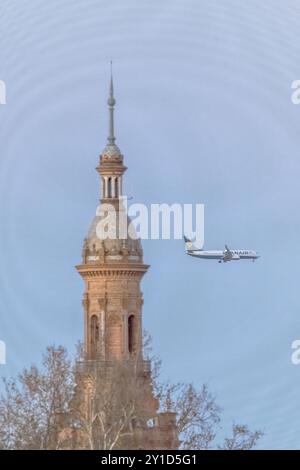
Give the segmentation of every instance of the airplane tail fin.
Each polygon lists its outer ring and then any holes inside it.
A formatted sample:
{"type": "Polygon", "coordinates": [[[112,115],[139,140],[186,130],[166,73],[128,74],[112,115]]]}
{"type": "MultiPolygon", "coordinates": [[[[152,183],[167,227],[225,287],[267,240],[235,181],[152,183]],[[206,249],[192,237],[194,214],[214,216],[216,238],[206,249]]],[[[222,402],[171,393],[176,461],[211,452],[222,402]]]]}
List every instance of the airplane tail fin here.
{"type": "Polygon", "coordinates": [[[185,247],[186,251],[200,251],[199,248],[196,247],[191,240],[184,235],[185,247]]]}

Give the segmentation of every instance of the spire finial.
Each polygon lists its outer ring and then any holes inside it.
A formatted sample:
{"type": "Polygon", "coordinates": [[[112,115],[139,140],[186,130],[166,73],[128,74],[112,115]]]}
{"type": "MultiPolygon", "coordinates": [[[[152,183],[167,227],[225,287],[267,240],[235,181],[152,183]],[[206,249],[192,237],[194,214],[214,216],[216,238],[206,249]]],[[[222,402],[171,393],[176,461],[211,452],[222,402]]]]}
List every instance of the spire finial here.
{"type": "Polygon", "coordinates": [[[111,74],[110,75],[109,94],[107,102],[109,111],[109,132],[107,141],[108,141],[101,155],[101,159],[106,160],[104,161],[114,159],[122,162],[123,158],[119,149],[115,142],[116,139],[114,133],[114,109],[116,102],[114,95],[113,76],[112,65],[112,61],[110,61],[110,70],[111,74]]]}
{"type": "Polygon", "coordinates": [[[114,97],[113,78],[112,67],[112,61],[110,61],[111,76],[110,81],[110,88],[108,101],[107,101],[109,109],[109,131],[108,142],[110,145],[114,145],[116,138],[115,140],[114,131],[114,107],[116,103],[116,101],[114,97]]]}

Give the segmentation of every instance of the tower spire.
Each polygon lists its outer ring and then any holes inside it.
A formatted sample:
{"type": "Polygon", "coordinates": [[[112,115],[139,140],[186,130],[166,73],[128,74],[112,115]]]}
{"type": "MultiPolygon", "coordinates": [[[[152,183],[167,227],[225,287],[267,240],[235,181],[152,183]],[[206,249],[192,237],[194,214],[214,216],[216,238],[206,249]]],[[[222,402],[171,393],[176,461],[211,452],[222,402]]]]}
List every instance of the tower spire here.
{"type": "Polygon", "coordinates": [[[116,139],[114,135],[114,107],[116,103],[114,96],[113,76],[112,69],[112,60],[110,63],[111,71],[110,84],[109,97],[107,103],[108,103],[109,113],[109,129],[108,144],[110,145],[114,145],[116,139]]]}

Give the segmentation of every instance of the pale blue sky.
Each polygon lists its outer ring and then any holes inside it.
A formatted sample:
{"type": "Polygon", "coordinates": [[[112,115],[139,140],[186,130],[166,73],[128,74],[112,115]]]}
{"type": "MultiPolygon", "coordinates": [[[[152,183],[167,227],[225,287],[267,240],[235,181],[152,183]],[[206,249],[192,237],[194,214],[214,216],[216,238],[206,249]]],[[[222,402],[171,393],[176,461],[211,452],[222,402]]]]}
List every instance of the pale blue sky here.
{"type": "Polygon", "coordinates": [[[299,131],[300,107],[291,103],[291,82],[300,78],[300,5],[298,1],[184,0],[86,0],[82,1],[56,0],[0,0],[0,78],[7,83],[7,104],[0,107],[0,335],[7,345],[8,366],[0,366],[0,374],[14,374],[22,367],[38,360],[46,345],[55,342],[71,347],[82,335],[82,280],[73,267],[80,261],[82,242],[95,211],[99,194],[98,176],[94,170],[107,136],[106,98],[108,86],[109,60],[113,58],[117,104],[116,129],[118,141],[128,167],[125,186],[135,202],[205,203],[205,248],[222,248],[225,242],[231,247],[257,249],[263,257],[256,263],[239,262],[221,265],[185,257],[182,241],[148,241],[144,243],[145,260],[152,268],[142,281],[145,299],[144,325],[154,335],[156,352],[164,359],[164,374],[174,380],[193,381],[196,385],[207,381],[224,409],[224,431],[228,430],[232,421],[245,423],[266,433],[260,444],[261,448],[300,448],[300,415],[299,406],[300,368],[291,364],[291,341],[300,338],[300,255],[299,184],[300,174],[299,131]]]}

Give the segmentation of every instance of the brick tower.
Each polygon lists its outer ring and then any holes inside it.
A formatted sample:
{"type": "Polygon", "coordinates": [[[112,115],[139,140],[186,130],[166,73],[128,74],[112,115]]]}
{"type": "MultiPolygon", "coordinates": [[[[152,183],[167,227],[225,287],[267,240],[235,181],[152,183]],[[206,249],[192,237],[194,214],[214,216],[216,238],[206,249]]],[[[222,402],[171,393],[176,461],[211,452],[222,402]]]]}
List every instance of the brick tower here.
{"type": "MultiPolygon", "coordinates": [[[[83,301],[84,315],[84,370],[90,374],[100,374],[116,362],[138,364],[138,379],[135,384],[142,389],[140,406],[143,410],[143,417],[136,426],[133,436],[127,444],[127,448],[162,449],[175,449],[178,445],[175,414],[171,412],[158,413],[159,403],[153,395],[150,362],[143,359],[142,344],[142,312],[143,298],[140,286],[141,280],[149,266],[144,264],[142,247],[131,226],[122,202],[123,176],[126,170],[123,161],[123,156],[115,142],[114,127],[114,112],[115,102],[112,75],[108,102],[109,114],[109,134],[107,144],[100,156],[100,162],[97,168],[101,181],[101,195],[100,204],[83,245],[82,262],[77,268],[85,283],[85,289],[83,301]]],[[[85,384],[89,383],[86,377],[85,384]]]]}

